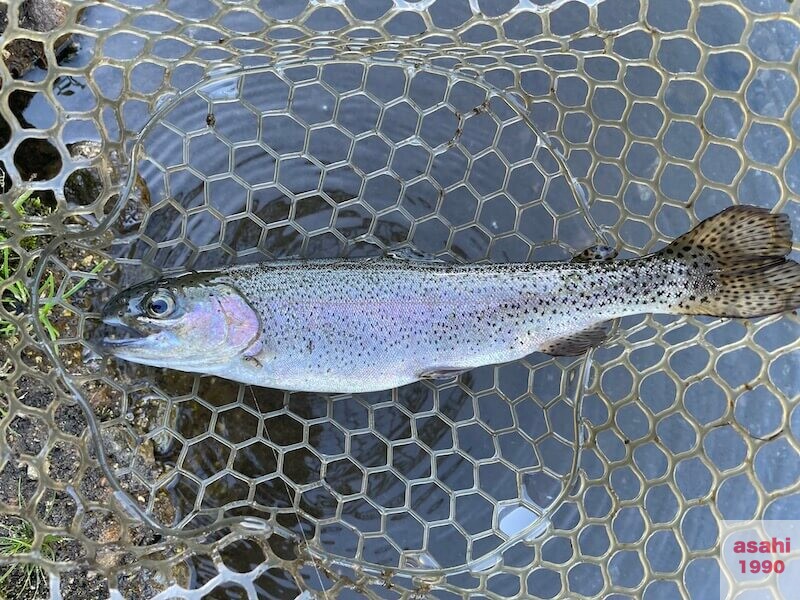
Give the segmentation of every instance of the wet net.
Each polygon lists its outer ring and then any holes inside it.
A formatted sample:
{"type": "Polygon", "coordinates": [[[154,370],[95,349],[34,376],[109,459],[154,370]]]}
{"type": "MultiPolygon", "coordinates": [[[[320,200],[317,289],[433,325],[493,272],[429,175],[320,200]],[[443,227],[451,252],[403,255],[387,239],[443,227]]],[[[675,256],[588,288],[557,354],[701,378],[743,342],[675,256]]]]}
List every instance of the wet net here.
{"type": "Polygon", "coordinates": [[[800,232],[800,170],[797,60],[800,32],[796,9],[784,0],[547,2],[506,0],[213,2],[194,0],[60,3],[31,0],[6,6],[0,103],[0,164],[3,185],[0,428],[4,442],[0,475],[0,534],[30,540],[20,552],[1,551],[6,584],[34,595],[152,597],[286,598],[317,597],[717,597],[720,520],[788,517],[799,514],[800,323],[794,314],[748,321],[642,316],[618,322],[612,340],[586,357],[557,359],[535,354],[522,361],[472,370],[450,382],[422,382],[387,392],[337,396],[284,392],[118,362],[99,354],[99,308],[114,292],[136,281],[164,274],[286,257],[366,256],[406,247],[454,262],[564,260],[593,243],[612,244],[627,258],[650,252],[726,206],[744,202],[787,213],[800,232]]]}

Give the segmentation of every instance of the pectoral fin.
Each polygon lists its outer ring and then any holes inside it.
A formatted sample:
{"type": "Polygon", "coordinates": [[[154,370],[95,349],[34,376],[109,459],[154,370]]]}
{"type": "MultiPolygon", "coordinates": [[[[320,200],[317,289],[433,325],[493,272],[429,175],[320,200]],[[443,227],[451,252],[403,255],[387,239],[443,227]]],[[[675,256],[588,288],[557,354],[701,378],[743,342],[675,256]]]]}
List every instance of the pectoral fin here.
{"type": "Polygon", "coordinates": [[[553,339],[541,348],[541,352],[554,356],[574,356],[579,355],[585,352],[589,349],[600,345],[607,339],[610,327],[608,322],[604,322],[591,327],[566,337],[553,339]]]}
{"type": "Polygon", "coordinates": [[[418,376],[420,379],[441,380],[446,380],[455,378],[469,369],[464,369],[452,367],[438,367],[433,369],[421,372],[418,376]]]}
{"type": "Polygon", "coordinates": [[[612,260],[616,257],[618,253],[616,249],[610,246],[602,245],[595,245],[584,250],[573,257],[572,262],[592,262],[612,260]]]}

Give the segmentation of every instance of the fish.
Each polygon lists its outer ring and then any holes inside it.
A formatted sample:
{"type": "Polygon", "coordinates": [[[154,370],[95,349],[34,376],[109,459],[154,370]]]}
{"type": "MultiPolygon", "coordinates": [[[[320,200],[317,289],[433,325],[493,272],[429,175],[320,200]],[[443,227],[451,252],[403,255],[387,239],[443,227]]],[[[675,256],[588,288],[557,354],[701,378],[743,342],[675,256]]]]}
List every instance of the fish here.
{"type": "Polygon", "coordinates": [[[357,259],[290,259],[236,266],[217,271],[190,272],[134,285],[114,296],[102,310],[102,321],[124,335],[107,336],[102,343],[114,357],[135,363],[221,377],[246,384],[296,391],[328,393],[357,393],[391,389],[421,380],[451,379],[473,368],[517,360],[538,351],[557,356],[579,355],[605,342],[611,320],[638,314],[702,315],[727,318],[753,318],[794,310],[800,305],[800,264],[787,257],[792,249],[792,230],[787,215],[740,204],[708,218],[660,250],[642,257],[614,260],[607,249],[588,250],[572,261],[492,264],[461,264],[402,255],[357,259]]]}

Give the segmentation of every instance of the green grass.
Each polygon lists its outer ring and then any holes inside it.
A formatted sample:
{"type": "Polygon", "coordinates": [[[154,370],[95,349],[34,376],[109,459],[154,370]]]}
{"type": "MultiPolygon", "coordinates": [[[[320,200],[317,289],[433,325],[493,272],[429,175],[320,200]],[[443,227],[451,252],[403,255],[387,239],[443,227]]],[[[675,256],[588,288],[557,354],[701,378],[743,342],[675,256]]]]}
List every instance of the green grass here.
{"type": "MultiPolygon", "coordinates": [[[[26,304],[29,299],[29,294],[23,282],[18,280],[9,285],[2,297],[2,303],[8,307],[13,308],[14,304],[26,304]]],[[[9,247],[0,250],[0,279],[5,281],[11,278],[16,272],[19,266],[20,258],[9,247]]],[[[38,211],[42,209],[40,198],[31,196],[33,192],[29,191],[20,195],[12,204],[13,208],[21,217],[34,210],[38,211]]],[[[0,319],[0,337],[12,337],[16,332],[16,327],[13,323],[0,319]]],[[[6,220],[10,218],[10,214],[6,211],[4,207],[0,206],[0,220],[6,220]]],[[[0,228],[0,242],[5,242],[8,238],[4,228],[0,228]]]]}
{"type": "MultiPolygon", "coordinates": [[[[39,319],[47,331],[52,341],[57,340],[60,334],[54,325],[50,322],[50,316],[57,301],[51,298],[43,305],[39,307],[38,314],[39,319]]],[[[39,291],[41,298],[47,297],[51,297],[55,295],[55,280],[52,273],[49,272],[39,291]]],[[[89,280],[88,276],[83,278],[63,294],[62,299],[67,300],[85,286],[89,280]]],[[[107,260],[102,260],[89,272],[92,274],[97,274],[105,267],[108,262],[107,260]]]]}
{"type": "MultiPolygon", "coordinates": [[[[51,320],[53,309],[58,301],[52,298],[56,292],[56,279],[51,271],[45,277],[38,291],[39,298],[51,298],[38,308],[38,318],[53,342],[60,337],[60,333],[51,320]]],[[[30,292],[22,281],[16,280],[7,287],[0,300],[6,308],[13,312],[18,311],[20,307],[28,304],[30,300],[30,292]]],[[[12,204],[14,210],[21,216],[40,215],[49,212],[38,197],[33,196],[31,190],[20,195],[12,204]]],[[[20,257],[9,248],[3,248],[0,252],[0,282],[8,280],[15,276],[20,266],[20,257]]],[[[0,317],[0,338],[11,338],[17,334],[17,325],[0,317]]],[[[65,301],[84,287],[90,279],[85,276],[62,296],[65,301]]],[[[21,246],[27,250],[33,250],[36,246],[36,238],[31,237],[22,239],[21,246]]],[[[91,274],[96,274],[104,268],[109,261],[103,260],[92,269],[91,274]]],[[[0,207],[0,221],[10,218],[9,213],[0,207]]],[[[5,230],[0,226],[0,243],[8,240],[5,230]]]]}
{"type": "MultiPolygon", "coordinates": [[[[42,567],[34,563],[17,563],[6,566],[4,571],[0,572],[0,591],[5,597],[12,598],[20,597],[23,593],[32,590],[35,597],[42,586],[48,586],[47,578],[42,567]],[[16,575],[21,579],[15,586],[17,593],[13,596],[8,596],[5,592],[11,579],[16,575]]],[[[13,557],[23,554],[28,554],[33,550],[34,532],[32,525],[26,520],[20,517],[10,516],[6,518],[13,523],[0,524],[0,557],[13,557]]],[[[43,539],[41,546],[40,553],[43,558],[50,561],[55,560],[55,546],[61,541],[62,537],[48,533],[43,539]]]]}
{"type": "MultiPolygon", "coordinates": [[[[24,592],[26,597],[36,596],[43,585],[47,589],[48,584],[47,577],[42,567],[32,562],[7,565],[4,570],[0,570],[0,598],[20,598],[24,592]],[[18,579],[13,584],[16,594],[8,595],[8,587],[15,575],[18,579]]],[[[0,524],[0,557],[13,557],[32,552],[34,548],[35,533],[33,527],[29,521],[17,516],[10,515],[5,518],[10,522],[0,524]]],[[[48,534],[43,537],[40,549],[40,556],[49,561],[54,561],[56,557],[56,546],[64,538],[53,534],[48,534]]],[[[21,508],[22,503],[21,480],[18,501],[21,508]]],[[[52,507],[52,501],[48,504],[47,511],[48,515],[52,507]]]]}

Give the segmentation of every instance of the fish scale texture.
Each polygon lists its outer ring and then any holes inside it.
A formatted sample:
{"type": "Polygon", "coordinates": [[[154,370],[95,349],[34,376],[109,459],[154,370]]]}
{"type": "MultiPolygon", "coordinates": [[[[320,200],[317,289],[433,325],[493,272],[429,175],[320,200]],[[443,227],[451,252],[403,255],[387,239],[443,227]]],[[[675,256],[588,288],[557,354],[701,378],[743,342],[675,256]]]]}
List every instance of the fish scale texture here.
{"type": "Polygon", "coordinates": [[[501,363],[520,358],[549,345],[550,341],[575,334],[599,322],[630,314],[664,311],[685,294],[690,278],[680,265],[657,258],[641,261],[590,263],[452,266],[432,265],[399,260],[374,260],[316,264],[307,262],[240,268],[221,278],[237,288],[262,317],[263,366],[245,366],[236,375],[254,383],[291,389],[348,392],[384,389],[407,384],[436,369],[464,370],[487,364],[501,363]]]}

